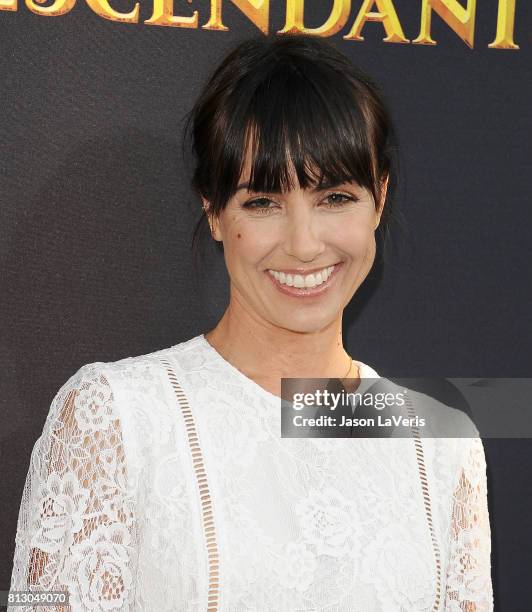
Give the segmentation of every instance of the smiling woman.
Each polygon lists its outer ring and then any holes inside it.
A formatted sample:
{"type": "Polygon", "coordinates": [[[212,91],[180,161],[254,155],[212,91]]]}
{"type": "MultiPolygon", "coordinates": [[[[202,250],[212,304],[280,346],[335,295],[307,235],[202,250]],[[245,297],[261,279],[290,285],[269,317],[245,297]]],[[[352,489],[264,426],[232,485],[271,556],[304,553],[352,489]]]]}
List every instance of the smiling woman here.
{"type": "MultiPolygon", "coordinates": [[[[196,154],[197,162],[192,184],[208,206],[194,233],[194,246],[209,214],[217,218],[236,196],[242,202],[242,191],[282,195],[295,188],[331,191],[338,187],[349,186],[346,197],[356,199],[360,190],[372,196],[378,219],[382,213],[381,233],[386,234],[392,212],[392,202],[383,210],[387,182],[396,147],[393,127],[378,87],[371,79],[321,38],[302,36],[271,36],[245,42],[231,53],[212,75],[190,115],[185,131],[186,140],[192,123],[192,147],[196,154]],[[275,41],[275,49],[267,46],[275,41]]],[[[272,207],[261,197],[260,204],[254,203],[254,210],[267,208],[269,215],[272,207]]],[[[329,202],[329,209],[336,196],[322,193],[322,199],[329,202]]]]}
{"type": "Polygon", "coordinates": [[[196,255],[199,237],[208,220],[213,238],[221,244],[230,278],[231,301],[226,314],[206,338],[224,355],[244,367],[244,372],[274,394],[280,394],[281,376],[332,376],[341,374],[351,362],[341,343],[341,314],[372,267],[376,253],[376,229],[385,244],[393,208],[390,196],[384,207],[395,149],[393,127],[377,85],[323,39],[303,36],[266,37],[244,42],[230,54],[212,75],[189,116],[185,131],[185,140],[190,136],[197,161],[192,183],[203,203],[204,212],[193,235],[193,248],[196,255]],[[250,336],[257,340],[258,355],[241,353],[250,336]],[[283,349],[271,351],[270,333],[283,345],[283,349]]]}
{"type": "MultiPolygon", "coordinates": [[[[396,181],[392,155],[395,146],[390,118],[376,84],[327,41],[309,36],[267,36],[244,41],[229,54],[211,76],[191,112],[187,126],[196,163],[193,184],[203,211],[192,242],[196,248],[201,228],[209,226],[214,240],[221,245],[230,280],[230,302],[214,329],[155,352],[106,363],[86,363],[57,391],[42,433],[33,450],[20,511],[11,590],[69,591],[71,610],[290,611],[382,612],[491,611],[490,538],[484,452],[480,438],[390,437],[281,438],[281,378],[339,379],[346,390],[369,390],[378,371],[349,355],[342,342],[342,314],[375,263],[377,232],[386,234],[393,209],[387,187],[396,181]]],[[[439,420],[460,420],[455,409],[438,405],[439,420]]],[[[353,423],[353,405],[342,416],[353,423]]]]}

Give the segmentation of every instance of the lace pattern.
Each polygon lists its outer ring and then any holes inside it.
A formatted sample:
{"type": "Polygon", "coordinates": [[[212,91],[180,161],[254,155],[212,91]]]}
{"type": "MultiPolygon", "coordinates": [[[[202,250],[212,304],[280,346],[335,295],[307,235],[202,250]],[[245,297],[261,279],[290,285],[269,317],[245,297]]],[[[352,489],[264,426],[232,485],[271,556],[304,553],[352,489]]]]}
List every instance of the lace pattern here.
{"type": "Polygon", "coordinates": [[[488,514],[487,499],[486,466],[483,446],[481,438],[473,438],[466,449],[464,459],[459,470],[459,476],[453,494],[452,513],[450,525],[449,554],[445,608],[450,612],[490,612],[493,608],[493,595],[491,577],[491,533],[488,514]]]}
{"type": "MultiPolygon", "coordinates": [[[[274,611],[301,612],[492,612],[493,606],[490,567],[490,539],[484,454],[481,439],[387,439],[280,439],[280,405],[206,347],[200,336],[166,350],[105,364],[83,365],[54,396],[41,436],[34,445],[19,514],[11,590],[69,590],[72,611],[206,612],[209,608],[222,612],[274,611]]],[[[11,612],[34,609],[12,606],[11,612]]]]}
{"type": "MultiPolygon", "coordinates": [[[[79,369],[59,390],[53,400],[42,433],[33,448],[29,470],[26,478],[18,520],[16,545],[11,590],[69,590],[71,607],[39,607],[40,611],[69,609],[127,610],[134,582],[133,562],[135,549],[133,501],[127,490],[127,474],[119,420],[116,414],[113,394],[105,376],[94,363],[79,369]]],[[[33,610],[33,606],[11,608],[15,612],[33,610]]]]}

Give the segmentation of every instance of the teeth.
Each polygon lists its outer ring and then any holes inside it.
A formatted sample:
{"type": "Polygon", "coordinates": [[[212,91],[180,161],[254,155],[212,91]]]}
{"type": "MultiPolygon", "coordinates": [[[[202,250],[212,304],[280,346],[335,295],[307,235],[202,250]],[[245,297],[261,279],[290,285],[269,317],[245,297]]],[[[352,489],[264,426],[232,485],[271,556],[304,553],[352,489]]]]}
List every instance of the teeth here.
{"type": "Polygon", "coordinates": [[[268,270],[280,283],[289,286],[293,286],[297,288],[313,288],[320,285],[328,279],[334,269],[334,265],[321,270],[319,272],[303,276],[298,274],[293,275],[291,274],[287,274],[273,270],[268,270]]]}

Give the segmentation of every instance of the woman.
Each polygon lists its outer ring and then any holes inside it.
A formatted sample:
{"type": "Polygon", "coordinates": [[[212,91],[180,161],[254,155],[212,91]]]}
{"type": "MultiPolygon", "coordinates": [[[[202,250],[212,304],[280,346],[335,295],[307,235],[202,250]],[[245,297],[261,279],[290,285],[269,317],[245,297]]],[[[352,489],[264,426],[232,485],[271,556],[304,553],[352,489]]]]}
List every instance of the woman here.
{"type": "Polygon", "coordinates": [[[385,200],[392,171],[392,126],[377,86],[324,39],[304,36],[268,36],[245,41],[227,56],[206,85],[191,114],[193,147],[197,163],[193,181],[214,239],[222,248],[230,279],[230,303],[214,330],[147,355],[84,365],[58,391],[32,456],[19,517],[12,589],[69,590],[72,610],[282,610],[388,611],[437,610],[491,610],[490,541],[483,446],[479,438],[387,439],[280,438],[281,377],[344,378],[346,389],[360,389],[379,373],[346,353],[341,336],[343,311],[369,272],[375,260],[375,231],[385,232],[392,212],[385,200]]]}

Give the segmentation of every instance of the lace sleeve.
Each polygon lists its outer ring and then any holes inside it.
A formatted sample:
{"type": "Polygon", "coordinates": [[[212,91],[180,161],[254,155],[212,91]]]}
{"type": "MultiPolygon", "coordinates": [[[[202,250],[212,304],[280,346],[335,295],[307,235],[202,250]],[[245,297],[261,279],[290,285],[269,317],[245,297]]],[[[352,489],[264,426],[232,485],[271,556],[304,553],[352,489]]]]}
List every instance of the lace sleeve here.
{"type": "MultiPolygon", "coordinates": [[[[41,435],[33,447],[18,517],[14,562],[10,590],[50,591],[69,590],[70,606],[38,606],[39,612],[54,610],[129,610],[132,596],[134,549],[134,527],[133,496],[128,492],[126,466],[120,423],[116,413],[113,393],[106,377],[97,364],[88,364],[79,369],[58,391],[53,400],[41,435]]],[[[32,606],[12,606],[11,611],[33,610],[32,606]]]]}
{"type": "Polygon", "coordinates": [[[450,532],[450,551],[447,572],[447,582],[445,602],[445,610],[455,612],[491,612],[493,608],[493,597],[491,575],[491,534],[487,503],[486,465],[482,440],[478,438],[472,438],[460,468],[458,481],[454,490],[450,532]]]}

